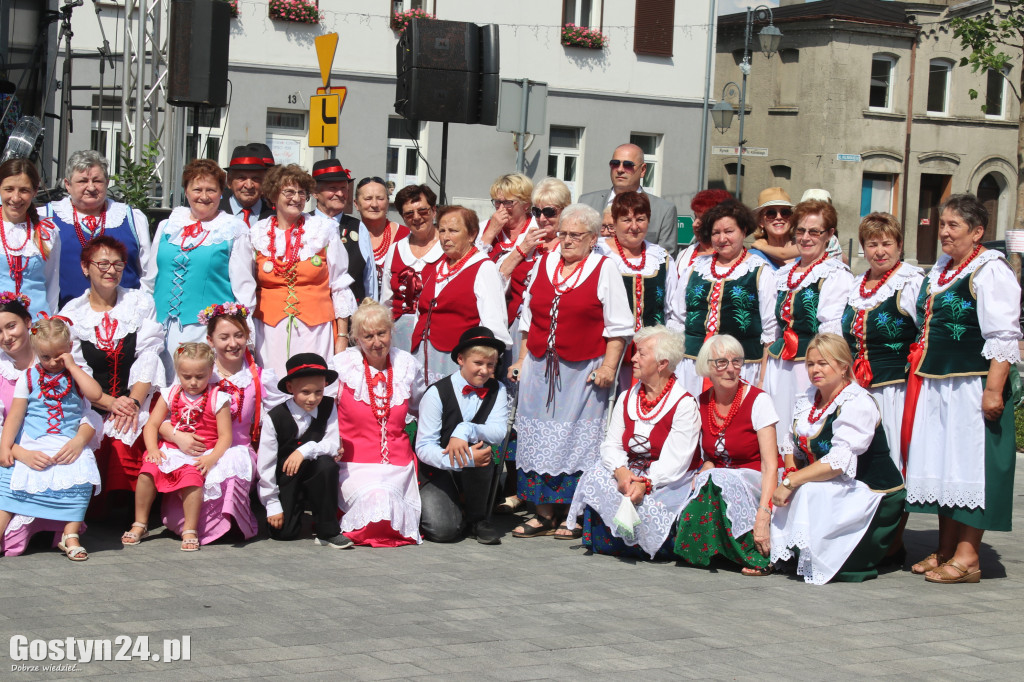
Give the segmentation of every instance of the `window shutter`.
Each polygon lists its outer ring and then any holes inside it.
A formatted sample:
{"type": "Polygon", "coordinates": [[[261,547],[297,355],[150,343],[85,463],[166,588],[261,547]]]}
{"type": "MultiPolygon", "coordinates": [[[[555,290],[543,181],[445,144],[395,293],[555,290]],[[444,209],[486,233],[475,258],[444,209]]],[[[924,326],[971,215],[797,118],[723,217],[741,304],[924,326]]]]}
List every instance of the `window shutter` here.
{"type": "Polygon", "coordinates": [[[634,43],[634,53],[643,54],[672,57],[673,53],[673,33],[675,0],[636,0],[634,43]]]}

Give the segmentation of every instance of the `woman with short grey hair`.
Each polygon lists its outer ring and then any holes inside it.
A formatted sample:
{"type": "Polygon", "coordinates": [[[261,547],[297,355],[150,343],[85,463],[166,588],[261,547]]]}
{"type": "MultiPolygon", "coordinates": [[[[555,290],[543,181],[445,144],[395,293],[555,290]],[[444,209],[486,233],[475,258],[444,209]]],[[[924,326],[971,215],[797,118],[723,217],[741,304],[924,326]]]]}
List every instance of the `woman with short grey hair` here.
{"type": "Polygon", "coordinates": [[[632,359],[632,373],[637,383],[619,396],[613,410],[608,432],[600,448],[600,458],[586,470],[581,478],[569,511],[566,527],[573,528],[577,514],[583,514],[583,545],[598,553],[632,557],[672,559],[675,521],[690,493],[694,469],[691,465],[700,434],[700,419],[697,402],[677,381],[674,371],[685,350],[679,334],[661,325],[641,328],[634,337],[636,350],[632,359]]]}
{"type": "Polygon", "coordinates": [[[45,215],[51,218],[61,235],[59,303],[61,307],[89,289],[89,281],[83,274],[80,262],[82,250],[92,238],[103,235],[113,237],[125,245],[127,252],[121,284],[125,289],[139,289],[142,275],[142,264],[147,262],[150,245],[149,225],[146,216],[139,210],[108,198],[108,161],[95,150],[83,150],[71,153],[66,166],[64,184],[69,196],[63,199],[49,203],[44,209],[45,215]]]}

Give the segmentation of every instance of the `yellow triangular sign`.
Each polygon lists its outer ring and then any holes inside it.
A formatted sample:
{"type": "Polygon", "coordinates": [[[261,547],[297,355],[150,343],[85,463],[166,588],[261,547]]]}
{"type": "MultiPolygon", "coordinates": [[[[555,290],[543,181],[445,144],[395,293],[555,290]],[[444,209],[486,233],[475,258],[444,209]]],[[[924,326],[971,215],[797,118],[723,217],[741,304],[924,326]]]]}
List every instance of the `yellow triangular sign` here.
{"type": "Polygon", "coordinates": [[[315,46],[322,79],[325,87],[328,86],[330,74],[336,49],[338,42],[338,33],[329,33],[315,38],[315,46]]]}

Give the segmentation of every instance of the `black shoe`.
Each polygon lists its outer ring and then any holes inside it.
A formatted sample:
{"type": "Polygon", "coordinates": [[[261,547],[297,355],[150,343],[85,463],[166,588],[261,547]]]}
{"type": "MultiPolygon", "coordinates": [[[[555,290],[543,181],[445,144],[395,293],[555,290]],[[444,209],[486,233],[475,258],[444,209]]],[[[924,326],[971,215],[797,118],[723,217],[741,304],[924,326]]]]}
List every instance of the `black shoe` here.
{"type": "Polygon", "coordinates": [[[907,551],[905,547],[901,547],[901,548],[885,557],[878,563],[878,568],[891,567],[902,569],[906,561],[907,551]]]}
{"type": "Polygon", "coordinates": [[[501,544],[501,539],[502,533],[491,523],[487,521],[480,521],[473,525],[470,535],[475,537],[478,543],[486,545],[496,545],[501,544]]]}

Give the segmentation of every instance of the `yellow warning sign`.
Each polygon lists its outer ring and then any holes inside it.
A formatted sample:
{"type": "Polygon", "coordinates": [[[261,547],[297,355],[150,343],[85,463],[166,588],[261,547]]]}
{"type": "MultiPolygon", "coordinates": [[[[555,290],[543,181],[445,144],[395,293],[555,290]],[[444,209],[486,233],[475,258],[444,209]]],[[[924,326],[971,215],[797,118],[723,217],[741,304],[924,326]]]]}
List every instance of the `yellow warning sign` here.
{"type": "Polygon", "coordinates": [[[336,94],[310,96],[310,112],[309,145],[313,147],[337,147],[339,143],[339,122],[341,106],[341,97],[336,94]]]}
{"type": "Polygon", "coordinates": [[[315,37],[314,41],[322,79],[325,88],[328,86],[332,66],[339,38],[338,33],[330,33],[324,35],[315,37]]]}

